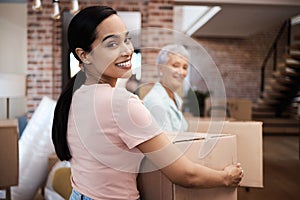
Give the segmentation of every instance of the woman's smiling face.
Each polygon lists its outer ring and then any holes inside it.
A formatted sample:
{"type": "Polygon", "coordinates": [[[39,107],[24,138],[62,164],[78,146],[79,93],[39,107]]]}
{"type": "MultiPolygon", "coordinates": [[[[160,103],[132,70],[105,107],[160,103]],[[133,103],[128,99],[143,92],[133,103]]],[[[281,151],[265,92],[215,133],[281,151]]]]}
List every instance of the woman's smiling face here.
{"type": "Polygon", "coordinates": [[[119,16],[114,14],[110,16],[101,22],[96,29],[96,33],[97,37],[92,46],[92,50],[87,57],[91,63],[88,69],[93,71],[92,74],[95,74],[100,82],[110,83],[108,84],[114,85],[118,78],[125,77],[130,77],[131,73],[131,60],[133,52],[133,46],[129,37],[129,34],[126,27],[124,23],[119,16]]]}
{"type": "Polygon", "coordinates": [[[168,88],[174,92],[182,86],[184,79],[187,75],[188,67],[189,64],[187,58],[177,54],[170,53],[169,56],[167,63],[165,65],[161,65],[160,68],[162,75],[160,81],[164,86],[168,88]]]}

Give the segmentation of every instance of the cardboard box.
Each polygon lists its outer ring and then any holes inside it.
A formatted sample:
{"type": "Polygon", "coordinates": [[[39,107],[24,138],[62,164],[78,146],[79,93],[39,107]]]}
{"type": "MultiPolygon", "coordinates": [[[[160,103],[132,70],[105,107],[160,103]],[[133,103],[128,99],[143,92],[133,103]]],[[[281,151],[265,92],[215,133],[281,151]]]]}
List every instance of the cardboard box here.
{"type": "MultiPolygon", "coordinates": [[[[226,166],[236,161],[236,136],[232,135],[211,135],[211,138],[206,138],[207,134],[190,133],[184,132],[180,133],[180,137],[173,139],[173,143],[182,150],[186,156],[195,162],[216,169],[221,170],[226,166]]],[[[141,195],[141,199],[146,200],[195,200],[201,198],[201,200],[237,200],[237,188],[221,187],[206,189],[196,189],[186,188],[176,185],[169,181],[167,177],[158,170],[150,172],[144,173],[140,173],[138,177],[138,187],[141,195]]],[[[141,167],[141,172],[145,167],[146,169],[147,161],[143,160],[141,167]]]]}
{"type": "MultiPolygon", "coordinates": [[[[233,118],[237,120],[248,121],[252,120],[252,101],[249,99],[238,99],[234,98],[230,99],[226,99],[226,104],[224,102],[220,101],[220,105],[216,102],[216,109],[220,109],[220,106],[225,104],[227,107],[226,108],[228,115],[227,117],[233,118]]],[[[207,98],[205,101],[205,116],[208,116],[209,112],[210,114],[211,106],[211,102],[210,98],[207,98]]]]}
{"type": "Polygon", "coordinates": [[[202,133],[206,132],[210,133],[233,134],[237,136],[237,159],[242,165],[245,175],[241,183],[241,186],[250,187],[254,187],[263,188],[263,152],[262,129],[262,122],[256,121],[212,121],[208,118],[198,118],[188,117],[187,119],[189,126],[189,131],[193,131],[202,133]]]}
{"type": "Polygon", "coordinates": [[[18,185],[19,168],[19,164],[18,141],[18,121],[16,120],[0,120],[0,158],[1,162],[0,167],[0,188],[7,188],[11,186],[15,186],[18,185]]]}
{"type": "Polygon", "coordinates": [[[239,120],[243,120],[248,121],[252,120],[252,101],[249,99],[227,99],[227,106],[228,106],[231,117],[236,119],[239,120]]]}

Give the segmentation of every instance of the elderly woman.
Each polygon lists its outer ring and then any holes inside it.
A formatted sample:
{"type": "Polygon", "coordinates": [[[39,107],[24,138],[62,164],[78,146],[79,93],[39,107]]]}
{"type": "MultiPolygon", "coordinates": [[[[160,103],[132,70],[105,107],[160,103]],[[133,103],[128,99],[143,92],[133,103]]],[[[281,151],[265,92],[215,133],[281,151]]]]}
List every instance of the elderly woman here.
{"type": "Polygon", "coordinates": [[[144,98],[144,103],[159,124],[163,130],[170,131],[186,131],[188,126],[186,121],[183,116],[181,111],[182,103],[183,102],[180,96],[175,92],[182,87],[184,79],[187,76],[190,56],[189,53],[184,46],[175,44],[164,46],[157,56],[157,65],[160,77],[159,82],[155,83],[151,90],[149,92],[144,98]]]}

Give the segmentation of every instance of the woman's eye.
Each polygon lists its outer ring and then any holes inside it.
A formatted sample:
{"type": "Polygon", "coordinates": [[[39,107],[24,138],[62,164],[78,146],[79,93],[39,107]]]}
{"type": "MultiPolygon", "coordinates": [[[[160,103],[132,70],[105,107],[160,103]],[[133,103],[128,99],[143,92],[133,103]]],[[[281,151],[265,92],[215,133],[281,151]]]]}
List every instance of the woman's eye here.
{"type": "Polygon", "coordinates": [[[129,43],[131,43],[131,38],[129,37],[125,39],[124,42],[128,44],[129,43]]]}
{"type": "Polygon", "coordinates": [[[118,43],[114,42],[110,42],[110,44],[109,42],[107,46],[110,47],[114,47],[118,46],[118,43]]]}

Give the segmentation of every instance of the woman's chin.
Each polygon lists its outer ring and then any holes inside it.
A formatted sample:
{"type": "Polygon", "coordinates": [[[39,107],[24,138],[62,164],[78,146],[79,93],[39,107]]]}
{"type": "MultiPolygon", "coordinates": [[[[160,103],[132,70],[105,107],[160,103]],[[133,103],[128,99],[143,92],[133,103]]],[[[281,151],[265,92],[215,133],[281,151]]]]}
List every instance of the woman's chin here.
{"type": "Polygon", "coordinates": [[[131,69],[127,69],[129,70],[125,72],[122,76],[122,77],[119,78],[130,78],[132,75],[132,70],[131,69]]]}

